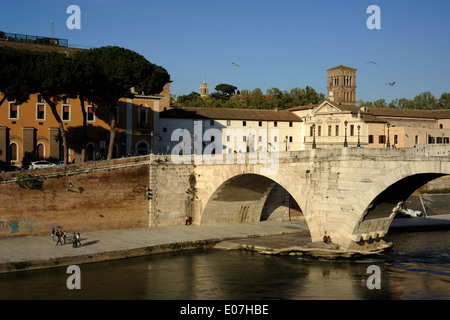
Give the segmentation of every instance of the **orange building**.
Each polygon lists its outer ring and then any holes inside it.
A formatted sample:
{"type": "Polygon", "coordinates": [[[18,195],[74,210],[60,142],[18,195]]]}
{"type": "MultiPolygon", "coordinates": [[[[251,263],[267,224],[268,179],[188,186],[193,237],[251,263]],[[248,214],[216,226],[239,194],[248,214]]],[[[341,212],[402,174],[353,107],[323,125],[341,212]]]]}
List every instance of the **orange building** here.
{"type": "MultiPolygon", "coordinates": [[[[14,102],[5,100],[0,106],[0,166],[11,165],[21,166],[23,158],[26,153],[34,153],[36,158],[55,162],[63,159],[63,147],[58,124],[48,105],[40,95],[36,94],[30,96],[28,101],[20,105],[14,102]]],[[[143,155],[151,153],[159,135],[159,111],[169,107],[170,83],[167,83],[160,95],[141,95],[135,94],[130,98],[121,98],[116,108],[117,128],[114,144],[113,157],[120,157],[130,155],[143,155]]],[[[110,118],[109,110],[97,108],[89,101],[85,101],[84,105],[87,116],[87,126],[83,128],[83,114],[81,108],[81,100],[67,98],[57,105],[57,111],[62,121],[67,134],[68,156],[68,162],[78,163],[82,161],[81,147],[85,146],[87,161],[105,159],[108,151],[109,142],[110,118]]],[[[5,45],[36,50],[50,50],[59,51],[69,55],[77,49],[52,45],[46,45],[29,42],[11,41],[11,36],[7,40],[0,38],[0,47],[5,45]]],[[[5,96],[0,91],[0,101],[5,96]]]]}

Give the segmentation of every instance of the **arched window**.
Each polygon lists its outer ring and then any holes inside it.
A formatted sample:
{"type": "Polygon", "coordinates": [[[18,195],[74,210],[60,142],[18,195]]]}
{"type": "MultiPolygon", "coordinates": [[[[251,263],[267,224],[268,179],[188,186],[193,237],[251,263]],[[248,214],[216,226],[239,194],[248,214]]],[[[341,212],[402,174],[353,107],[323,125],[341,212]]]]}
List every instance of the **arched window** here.
{"type": "Polygon", "coordinates": [[[9,147],[10,147],[10,161],[16,162],[20,160],[18,158],[19,152],[19,147],[17,143],[13,142],[12,142],[9,147]]]}
{"type": "Polygon", "coordinates": [[[150,153],[149,146],[148,142],[146,141],[141,141],[137,143],[136,148],[136,154],[139,155],[146,155],[150,153]]]}
{"type": "Polygon", "coordinates": [[[42,143],[38,143],[36,147],[36,149],[37,155],[39,160],[41,160],[45,159],[45,145],[42,143]]]}

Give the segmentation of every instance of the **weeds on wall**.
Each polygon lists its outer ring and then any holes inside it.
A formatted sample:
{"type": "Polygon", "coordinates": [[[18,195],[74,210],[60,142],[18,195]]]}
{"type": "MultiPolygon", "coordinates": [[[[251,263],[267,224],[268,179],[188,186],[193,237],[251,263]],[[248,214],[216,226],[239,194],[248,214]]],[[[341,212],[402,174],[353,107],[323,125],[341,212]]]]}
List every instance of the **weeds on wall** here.
{"type": "Polygon", "coordinates": [[[15,183],[20,187],[24,189],[28,188],[31,190],[43,190],[43,179],[37,176],[34,176],[30,174],[26,174],[28,175],[20,175],[16,181],[15,183]]]}
{"type": "Polygon", "coordinates": [[[191,202],[193,202],[198,198],[197,194],[198,190],[195,186],[196,186],[196,177],[194,173],[191,173],[189,177],[189,182],[190,188],[187,189],[186,192],[189,196],[191,202]]]}

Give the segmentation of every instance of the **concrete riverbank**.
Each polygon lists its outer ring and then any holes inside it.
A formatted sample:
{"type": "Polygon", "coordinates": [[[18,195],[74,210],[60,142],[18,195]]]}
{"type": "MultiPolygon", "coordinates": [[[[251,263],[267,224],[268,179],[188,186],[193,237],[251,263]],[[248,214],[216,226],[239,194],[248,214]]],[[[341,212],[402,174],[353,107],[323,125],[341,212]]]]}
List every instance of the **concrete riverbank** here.
{"type": "MultiPolygon", "coordinates": [[[[309,232],[305,222],[287,222],[265,221],[260,223],[211,226],[182,226],[88,232],[81,234],[82,246],[74,248],[69,241],[64,246],[56,245],[49,235],[0,238],[0,273],[64,266],[142,256],[152,254],[203,248],[205,247],[226,250],[242,249],[270,253],[283,252],[289,252],[290,248],[294,248],[296,252],[312,252],[330,254],[335,254],[334,248],[323,248],[311,247],[309,232]]],[[[441,215],[425,218],[407,218],[395,219],[391,226],[390,232],[439,230],[450,229],[450,215],[441,215]]]]}
{"type": "MultiPolygon", "coordinates": [[[[0,238],[0,273],[71,265],[141,256],[151,254],[210,247],[219,242],[232,239],[259,237],[288,234],[309,233],[305,222],[272,222],[266,221],[252,224],[240,224],[213,226],[181,226],[114,230],[81,233],[81,246],[74,248],[68,240],[64,246],[56,245],[56,241],[52,240],[50,235],[14,237],[8,238],[0,238]]],[[[70,236],[73,230],[66,230],[70,236]]]]}

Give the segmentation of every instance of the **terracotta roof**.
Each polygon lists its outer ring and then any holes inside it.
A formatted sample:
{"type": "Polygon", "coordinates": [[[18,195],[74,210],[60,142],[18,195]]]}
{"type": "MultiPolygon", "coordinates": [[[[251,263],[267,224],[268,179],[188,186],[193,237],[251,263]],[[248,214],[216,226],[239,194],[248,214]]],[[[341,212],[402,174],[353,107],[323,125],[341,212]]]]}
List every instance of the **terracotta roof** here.
{"type": "Polygon", "coordinates": [[[336,69],[349,69],[354,70],[356,71],[357,69],[342,65],[338,65],[340,66],[336,66],[331,68],[326,71],[328,71],[336,69]]]}
{"type": "Polygon", "coordinates": [[[391,117],[414,118],[439,119],[450,119],[450,110],[418,110],[410,109],[388,108],[381,108],[367,107],[365,112],[361,109],[365,107],[359,107],[351,105],[337,105],[333,104],[339,109],[343,111],[349,111],[354,114],[356,114],[360,111],[361,115],[365,114],[370,115],[377,117],[391,117]]]}
{"type": "Polygon", "coordinates": [[[320,104],[316,104],[314,105],[298,106],[287,109],[285,110],[288,111],[296,111],[307,110],[316,108],[320,104]]]}
{"type": "Polygon", "coordinates": [[[181,108],[174,108],[166,110],[160,113],[160,118],[170,118],[193,119],[209,119],[232,120],[245,120],[268,121],[283,121],[302,122],[301,118],[290,112],[285,110],[283,111],[268,110],[252,109],[243,109],[221,108],[206,108],[185,107],[181,108]]]}

